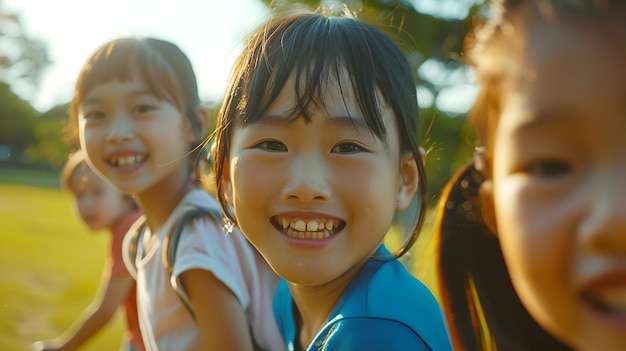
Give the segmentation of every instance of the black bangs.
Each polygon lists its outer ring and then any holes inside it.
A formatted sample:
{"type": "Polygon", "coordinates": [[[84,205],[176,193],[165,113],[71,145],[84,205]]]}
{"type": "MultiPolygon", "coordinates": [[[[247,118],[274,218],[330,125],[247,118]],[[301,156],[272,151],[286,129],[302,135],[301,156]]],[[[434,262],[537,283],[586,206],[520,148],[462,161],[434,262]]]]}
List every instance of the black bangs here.
{"type": "MultiPolygon", "coordinates": [[[[249,66],[239,83],[241,98],[238,108],[241,123],[250,123],[262,117],[283,88],[294,89],[296,99],[290,118],[304,118],[309,122],[311,109],[324,108],[324,93],[326,85],[346,82],[341,76],[344,69],[347,74],[358,105],[370,130],[381,140],[385,140],[386,132],[379,109],[380,93],[384,101],[389,104],[397,115],[403,112],[394,101],[407,91],[415,90],[412,77],[404,74],[393,74],[393,70],[402,71],[397,67],[407,68],[402,52],[387,38],[375,28],[352,18],[339,18],[320,15],[292,16],[288,21],[282,21],[260,32],[252,39],[255,50],[247,60],[257,64],[249,66]],[[404,81],[412,85],[398,88],[398,81],[404,81]],[[293,87],[285,87],[293,76],[293,87]],[[380,57],[382,51],[386,57],[380,57]]],[[[415,110],[408,113],[417,114],[415,101],[415,110]]]]}

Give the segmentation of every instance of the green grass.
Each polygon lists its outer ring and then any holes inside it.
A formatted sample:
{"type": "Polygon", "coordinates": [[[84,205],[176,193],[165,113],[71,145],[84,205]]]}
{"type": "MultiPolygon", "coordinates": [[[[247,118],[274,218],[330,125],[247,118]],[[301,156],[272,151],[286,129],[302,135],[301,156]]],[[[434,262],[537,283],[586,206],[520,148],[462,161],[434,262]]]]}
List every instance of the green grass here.
{"type": "Polygon", "coordinates": [[[40,187],[60,189],[59,174],[51,171],[45,171],[23,170],[0,168],[0,184],[14,184],[27,185],[40,187]]]}
{"type": "MultiPolygon", "coordinates": [[[[62,190],[13,184],[0,184],[0,277],[0,350],[9,351],[28,350],[29,344],[37,340],[56,337],[65,330],[92,300],[97,290],[108,248],[109,238],[106,232],[90,232],[79,220],[71,208],[69,196],[62,190]]],[[[123,328],[121,313],[80,350],[118,350],[123,328]]]]}

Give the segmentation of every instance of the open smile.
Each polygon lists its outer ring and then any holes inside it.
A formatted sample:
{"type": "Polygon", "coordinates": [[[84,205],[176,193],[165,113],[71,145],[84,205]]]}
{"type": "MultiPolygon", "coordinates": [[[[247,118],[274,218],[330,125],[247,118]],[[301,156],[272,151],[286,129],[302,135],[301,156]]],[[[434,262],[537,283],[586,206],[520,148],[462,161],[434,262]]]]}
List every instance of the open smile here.
{"type": "Polygon", "coordinates": [[[125,167],[134,167],[142,163],[146,159],[146,155],[128,155],[130,156],[117,157],[113,157],[108,159],[107,161],[111,166],[116,167],[124,168],[125,167]]]}
{"type": "Polygon", "coordinates": [[[345,227],[345,222],[337,219],[304,219],[289,217],[275,216],[270,219],[273,226],[287,236],[295,239],[316,240],[324,240],[334,235],[340,231],[345,227]]]}
{"type": "Polygon", "coordinates": [[[626,285],[618,287],[599,289],[595,291],[585,293],[583,296],[587,303],[599,310],[614,315],[622,315],[626,319],[626,285]]]}

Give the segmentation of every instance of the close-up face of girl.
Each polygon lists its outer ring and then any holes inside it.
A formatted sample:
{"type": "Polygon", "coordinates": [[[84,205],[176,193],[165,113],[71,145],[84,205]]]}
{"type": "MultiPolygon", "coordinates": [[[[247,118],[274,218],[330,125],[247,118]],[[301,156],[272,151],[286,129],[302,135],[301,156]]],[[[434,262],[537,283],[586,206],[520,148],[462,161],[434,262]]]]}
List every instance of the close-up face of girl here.
{"type": "Polygon", "coordinates": [[[109,81],[98,84],[86,94],[84,99],[79,106],[79,138],[91,165],[120,191],[126,194],[139,194],[148,192],[161,194],[171,186],[171,180],[186,176],[186,161],[183,156],[189,151],[189,146],[196,137],[183,113],[173,104],[154,95],[143,82],[135,79],[130,81],[109,81]]]}
{"type": "Polygon", "coordinates": [[[626,24],[615,18],[602,23],[592,20],[582,20],[575,24],[521,16],[515,24],[521,50],[510,57],[512,69],[502,94],[502,113],[493,138],[492,165],[493,197],[498,234],[503,252],[514,286],[526,308],[543,327],[576,350],[626,350],[626,140],[624,133],[626,126],[626,24]]]}
{"type": "Polygon", "coordinates": [[[379,105],[387,136],[386,141],[382,141],[369,129],[357,104],[347,72],[343,70],[339,78],[330,78],[323,90],[323,106],[316,106],[309,111],[310,123],[300,116],[292,117],[295,101],[293,77],[287,81],[282,91],[261,118],[249,124],[237,124],[233,129],[229,155],[224,173],[226,196],[233,208],[240,228],[278,274],[289,281],[310,286],[323,285],[340,277],[352,268],[359,267],[381,244],[396,211],[405,209],[415,194],[418,180],[415,161],[412,156],[400,155],[398,133],[392,110],[383,103],[379,105]]]}

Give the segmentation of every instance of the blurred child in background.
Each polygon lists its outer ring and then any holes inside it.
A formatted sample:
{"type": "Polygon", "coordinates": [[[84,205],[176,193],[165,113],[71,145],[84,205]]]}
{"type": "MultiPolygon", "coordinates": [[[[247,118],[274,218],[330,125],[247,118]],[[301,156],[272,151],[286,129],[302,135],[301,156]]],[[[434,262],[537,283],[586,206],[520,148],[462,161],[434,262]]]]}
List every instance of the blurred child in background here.
{"type": "Polygon", "coordinates": [[[74,208],[84,223],[93,231],[107,229],[111,235],[111,247],[103,273],[103,279],[96,298],[67,331],[54,340],[36,342],[32,349],[50,351],[57,350],[68,351],[77,349],[109,322],[119,307],[123,306],[127,330],[124,336],[124,344],[121,350],[132,351],[144,351],[137,320],[135,280],[131,277],[124,264],[122,257],[122,246],[123,238],[131,225],[141,216],[132,197],[121,194],[92,170],[86,163],[84,153],[80,149],[71,154],[61,173],[61,183],[71,196],[74,208]]]}

